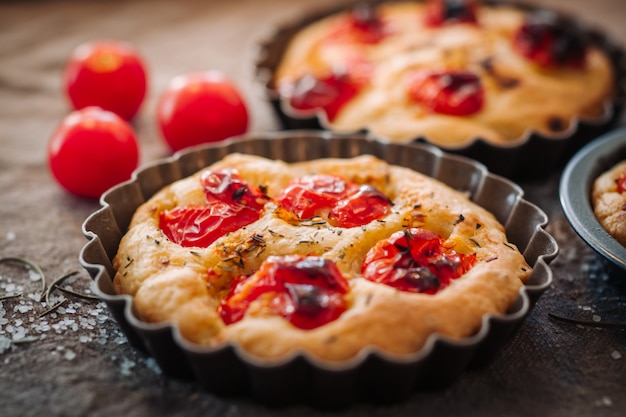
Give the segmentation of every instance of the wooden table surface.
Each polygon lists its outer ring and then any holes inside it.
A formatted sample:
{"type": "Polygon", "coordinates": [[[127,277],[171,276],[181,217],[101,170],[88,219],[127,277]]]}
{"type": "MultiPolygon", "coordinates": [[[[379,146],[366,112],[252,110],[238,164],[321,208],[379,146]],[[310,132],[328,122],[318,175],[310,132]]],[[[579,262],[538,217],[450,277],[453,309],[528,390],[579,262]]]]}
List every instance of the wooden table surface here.
{"type": "MultiPolygon", "coordinates": [[[[281,128],[253,77],[252,59],[255,45],[275,25],[337,2],[330,0],[151,1],[134,0],[126,1],[20,1],[0,3],[0,256],[27,258],[41,267],[48,283],[69,272],[78,271],[71,284],[73,289],[88,290],[91,280],[78,261],[78,255],[85,242],[80,225],[99,203],[67,195],[51,178],[46,163],[46,145],[53,130],[70,109],[62,90],[61,71],[72,49],[84,41],[107,38],[128,40],[144,54],[150,73],[148,98],[133,124],[140,140],[142,165],[169,154],[157,130],[155,120],[156,99],[172,77],[195,70],[214,69],[224,71],[243,91],[251,113],[251,132],[264,132],[281,128]]],[[[612,275],[569,226],[558,203],[558,171],[543,181],[521,183],[529,200],[539,205],[550,216],[548,230],[560,244],[560,253],[553,262],[554,282],[510,343],[486,367],[465,372],[450,388],[429,392],[417,392],[406,402],[385,407],[359,403],[335,415],[374,416],[626,416],[626,331],[576,326],[548,319],[550,312],[591,320],[626,322],[626,276],[612,275]]],[[[20,291],[24,296],[0,302],[0,416],[314,416],[326,413],[302,405],[270,410],[246,398],[220,398],[199,388],[195,383],[170,379],[162,375],[152,359],[131,347],[103,303],[68,297],[68,302],[54,313],[40,316],[45,307],[36,297],[41,282],[19,264],[0,264],[0,295],[20,291]]],[[[600,28],[622,44],[626,44],[626,4],[621,0],[572,1],[545,0],[531,2],[574,14],[590,24],[600,28]]]]}

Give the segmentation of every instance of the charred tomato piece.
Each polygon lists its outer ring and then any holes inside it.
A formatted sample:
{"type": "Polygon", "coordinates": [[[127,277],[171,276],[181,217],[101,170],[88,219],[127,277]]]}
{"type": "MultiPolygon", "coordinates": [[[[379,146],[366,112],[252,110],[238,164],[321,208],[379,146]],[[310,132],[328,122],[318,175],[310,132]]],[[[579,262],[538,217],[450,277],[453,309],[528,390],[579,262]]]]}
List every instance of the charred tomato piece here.
{"type": "Polygon", "coordinates": [[[475,255],[458,254],[453,250],[444,246],[444,239],[432,231],[414,228],[409,230],[396,232],[387,239],[379,242],[367,253],[361,272],[365,278],[371,281],[387,285],[402,291],[418,293],[434,294],[448,286],[452,280],[458,278],[469,270],[475,263],[475,255]]]}
{"type": "Polygon", "coordinates": [[[429,0],[426,5],[424,15],[424,23],[430,27],[439,27],[447,24],[464,23],[477,24],[477,2],[474,0],[429,0]]]}
{"type": "Polygon", "coordinates": [[[278,204],[301,219],[307,219],[317,216],[323,217],[332,225],[338,227],[354,227],[364,225],[382,217],[387,213],[391,205],[389,199],[380,191],[369,185],[359,185],[338,176],[325,174],[318,174],[298,178],[289,183],[276,198],[278,204]]]}
{"type": "Polygon", "coordinates": [[[515,49],[518,53],[543,67],[557,67],[584,68],[588,42],[582,32],[576,29],[573,23],[552,13],[531,13],[514,35],[513,44],[515,49]]]}
{"type": "Polygon", "coordinates": [[[207,171],[201,176],[200,181],[206,195],[206,205],[178,207],[170,210],[162,211],[159,216],[159,227],[170,240],[185,247],[207,247],[220,237],[227,233],[235,231],[259,219],[262,209],[269,198],[259,189],[253,188],[243,180],[237,172],[232,170],[220,170],[218,171],[207,171]]]}
{"type": "Polygon", "coordinates": [[[424,70],[410,74],[408,82],[408,94],[410,99],[423,105],[431,111],[437,113],[456,116],[466,116],[476,113],[482,109],[484,101],[484,90],[480,79],[476,74],[466,71],[432,71],[424,70]]]}
{"type": "Polygon", "coordinates": [[[281,316],[297,328],[304,329],[312,329],[328,323],[339,317],[348,308],[344,296],[349,292],[349,284],[332,261],[320,257],[310,256],[292,255],[288,256],[270,256],[256,273],[249,277],[242,276],[234,282],[228,294],[220,304],[218,311],[225,324],[229,325],[237,322],[243,318],[252,302],[258,300],[265,313],[281,316]]]}

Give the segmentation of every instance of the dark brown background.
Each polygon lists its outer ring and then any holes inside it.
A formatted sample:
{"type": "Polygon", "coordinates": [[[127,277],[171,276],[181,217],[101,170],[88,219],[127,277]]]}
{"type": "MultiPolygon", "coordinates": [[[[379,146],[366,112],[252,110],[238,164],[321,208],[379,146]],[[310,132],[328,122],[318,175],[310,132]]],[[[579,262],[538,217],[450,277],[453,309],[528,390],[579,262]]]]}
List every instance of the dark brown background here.
{"type": "MultiPolygon", "coordinates": [[[[252,60],[255,43],[273,27],[306,11],[337,3],[331,0],[183,1],[177,2],[132,0],[123,2],[87,1],[22,1],[0,2],[0,256],[26,257],[42,267],[48,283],[69,271],[80,271],[71,283],[72,289],[87,290],[91,280],[78,264],[78,253],[85,243],[80,224],[99,204],[67,195],[52,181],[46,166],[46,143],[54,128],[69,110],[61,85],[61,70],[72,49],[81,42],[104,38],[129,40],[142,52],[150,70],[149,96],[134,124],[140,140],[142,164],[168,155],[156,129],[154,114],[156,98],[173,76],[194,70],[216,68],[227,73],[243,91],[251,111],[253,132],[277,130],[278,124],[253,79],[252,60]]],[[[590,320],[626,321],[626,274],[612,276],[596,256],[574,233],[563,216],[558,200],[558,171],[543,181],[523,183],[527,198],[541,206],[550,216],[549,230],[560,244],[561,252],[552,264],[556,279],[510,344],[486,368],[465,372],[454,385],[443,391],[416,392],[408,402],[390,406],[356,405],[338,415],[375,416],[459,415],[478,416],[626,416],[626,335],[625,331],[581,327],[549,320],[549,312],[590,320]]],[[[247,399],[222,399],[202,391],[193,383],[164,378],[151,359],[131,348],[103,304],[71,297],[57,313],[39,317],[45,306],[35,300],[39,286],[20,265],[3,263],[0,267],[0,295],[22,290],[23,297],[0,302],[0,416],[198,416],[319,415],[324,413],[303,406],[271,411],[247,399]]],[[[621,0],[569,1],[532,1],[569,12],[609,33],[622,44],[626,43],[626,6],[621,0]]]]}

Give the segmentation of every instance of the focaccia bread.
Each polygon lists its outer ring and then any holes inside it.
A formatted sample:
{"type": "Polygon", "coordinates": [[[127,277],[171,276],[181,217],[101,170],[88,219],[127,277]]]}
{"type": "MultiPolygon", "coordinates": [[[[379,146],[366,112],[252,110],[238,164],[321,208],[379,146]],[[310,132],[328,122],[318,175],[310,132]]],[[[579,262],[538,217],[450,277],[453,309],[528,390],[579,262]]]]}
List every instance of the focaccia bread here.
{"type": "Polygon", "coordinates": [[[593,183],[591,199],[595,216],[607,232],[623,245],[626,246],[626,160],[616,164],[597,178],[593,183]]]}
{"type": "Polygon", "coordinates": [[[401,142],[423,137],[432,143],[451,149],[461,147],[478,138],[501,147],[524,142],[529,132],[537,132],[548,137],[562,137],[571,133],[579,119],[599,120],[614,94],[614,71],[608,54],[591,43],[574,23],[554,13],[529,12],[512,6],[483,4],[473,0],[433,0],[420,2],[363,3],[351,10],[329,16],[306,26],[292,38],[274,75],[273,86],[281,95],[284,110],[289,114],[301,115],[312,114],[322,109],[321,117],[325,127],[338,132],[350,132],[365,129],[380,137],[401,142]]]}
{"type": "Polygon", "coordinates": [[[338,361],[352,358],[365,348],[376,348],[388,354],[403,355],[417,352],[435,332],[455,339],[472,336],[480,327],[484,314],[503,314],[512,305],[531,270],[516,246],[507,241],[505,230],[492,214],[469,200],[466,195],[414,170],[389,164],[368,154],[350,159],[322,159],[292,164],[243,154],[231,154],[207,168],[163,188],[138,208],[114,258],[116,292],[133,296],[135,312],[146,322],[171,322],[187,340],[205,346],[236,345],[249,354],[262,359],[278,359],[295,352],[304,352],[321,360],[338,361]]]}

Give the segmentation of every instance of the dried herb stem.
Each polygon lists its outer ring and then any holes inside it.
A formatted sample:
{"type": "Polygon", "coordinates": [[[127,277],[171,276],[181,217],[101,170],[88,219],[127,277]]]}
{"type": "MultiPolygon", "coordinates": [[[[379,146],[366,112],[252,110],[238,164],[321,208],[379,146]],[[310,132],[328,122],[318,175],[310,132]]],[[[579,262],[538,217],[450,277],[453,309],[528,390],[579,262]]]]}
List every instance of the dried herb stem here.
{"type": "Polygon", "coordinates": [[[584,320],[571,318],[557,315],[552,313],[548,313],[548,316],[553,319],[564,322],[578,325],[594,327],[602,328],[619,329],[626,329],[626,322],[607,322],[588,320],[584,320]]]}
{"type": "Polygon", "coordinates": [[[18,293],[16,294],[0,296],[0,301],[7,300],[11,299],[18,298],[22,295],[22,293],[18,293]]]}

